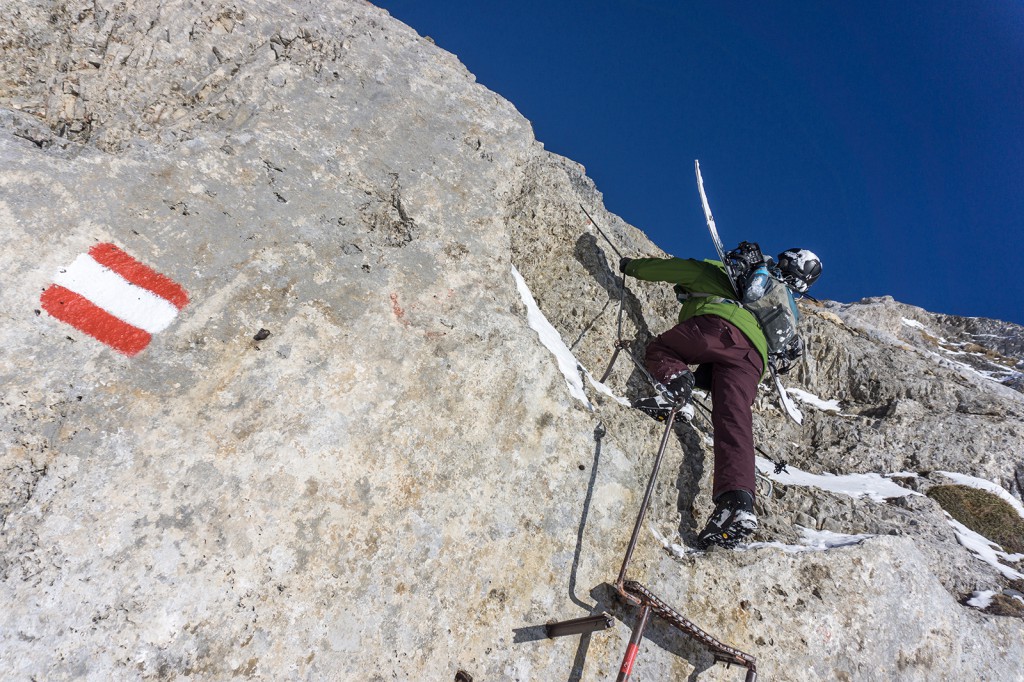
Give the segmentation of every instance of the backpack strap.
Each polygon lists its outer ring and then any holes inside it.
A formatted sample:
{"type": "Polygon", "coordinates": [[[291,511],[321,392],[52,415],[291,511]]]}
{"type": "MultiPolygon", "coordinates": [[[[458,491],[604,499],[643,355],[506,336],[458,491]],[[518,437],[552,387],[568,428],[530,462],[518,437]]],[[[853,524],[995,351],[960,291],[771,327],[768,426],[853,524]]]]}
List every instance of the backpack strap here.
{"type": "Polygon", "coordinates": [[[701,298],[702,299],[707,299],[709,303],[723,303],[732,304],[742,308],[744,306],[739,301],[706,293],[692,292],[686,291],[676,284],[674,291],[677,299],[680,303],[684,303],[691,299],[701,298]]]}

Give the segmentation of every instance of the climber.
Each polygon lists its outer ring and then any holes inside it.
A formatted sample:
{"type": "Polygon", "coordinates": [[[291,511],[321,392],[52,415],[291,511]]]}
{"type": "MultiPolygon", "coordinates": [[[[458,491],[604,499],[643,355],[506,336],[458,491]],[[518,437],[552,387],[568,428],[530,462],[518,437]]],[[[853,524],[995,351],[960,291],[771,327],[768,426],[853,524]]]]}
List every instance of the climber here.
{"type": "MultiPolygon", "coordinates": [[[[683,304],[676,325],[656,338],[647,347],[645,365],[655,379],[661,382],[676,402],[687,403],[694,386],[711,391],[715,457],[712,497],[716,507],[697,540],[701,549],[713,544],[731,548],[758,528],[754,508],[755,486],[755,458],[752,409],[758,385],[769,360],[767,339],[753,314],[735,301],[732,285],[720,261],[667,258],[622,258],[619,270],[640,280],[675,283],[675,292],[683,304]],[[689,365],[698,365],[695,375],[689,365]]],[[[809,250],[791,249],[779,255],[776,264],[768,263],[791,290],[803,293],[821,274],[821,261],[809,250]]],[[[803,350],[799,341],[786,357],[772,357],[777,371],[787,372],[803,350]]]]}

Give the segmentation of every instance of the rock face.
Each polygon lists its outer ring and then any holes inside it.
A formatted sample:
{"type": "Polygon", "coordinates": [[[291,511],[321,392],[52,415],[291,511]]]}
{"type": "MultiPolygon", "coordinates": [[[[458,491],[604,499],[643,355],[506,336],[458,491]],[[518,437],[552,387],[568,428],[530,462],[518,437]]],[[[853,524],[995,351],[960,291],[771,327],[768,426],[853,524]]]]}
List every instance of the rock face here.
{"type": "MultiPolygon", "coordinates": [[[[584,203],[623,253],[660,254],[642,233],[602,209],[601,196],[578,164],[545,152],[513,105],[478,85],[457,59],[366,2],[158,0],[69,2],[4,0],[0,37],[0,219],[4,234],[0,430],[0,663],[9,679],[454,679],[460,669],[478,680],[607,679],[616,673],[636,613],[607,589],[619,568],[662,427],[584,382],[588,402],[577,399],[530,323],[513,267],[581,366],[600,377],[614,349],[620,284],[611,250],[578,211],[584,203]],[[109,242],[184,287],[190,301],[139,355],[127,357],[40,309],[40,293],[80,255],[109,242]],[[540,624],[604,610],[617,617],[615,629],[582,638],[542,639],[540,624]]],[[[922,495],[879,501],[778,482],[761,496],[762,540],[796,543],[797,527],[873,536],[842,548],[794,553],[772,545],[706,555],[679,551],[709,511],[710,432],[698,421],[675,430],[630,573],[719,639],[756,656],[762,679],[987,679],[1015,679],[1024,653],[1023,621],[979,612],[960,603],[972,590],[1013,590],[1012,580],[962,547],[937,504],[922,495]]],[[[810,354],[789,383],[841,406],[836,412],[805,407],[804,427],[785,422],[767,389],[757,403],[757,436],[766,453],[810,473],[910,472],[898,480],[919,491],[944,480],[940,470],[990,479],[1020,497],[1024,486],[1021,328],[999,322],[950,318],[881,299],[804,308],[810,354]]],[[[655,620],[641,649],[633,679],[740,679],[691,641],[655,620]]],[[[622,335],[637,354],[677,313],[669,287],[628,283],[622,335]]],[[[621,355],[606,384],[627,399],[645,394],[642,378],[621,355]]]]}

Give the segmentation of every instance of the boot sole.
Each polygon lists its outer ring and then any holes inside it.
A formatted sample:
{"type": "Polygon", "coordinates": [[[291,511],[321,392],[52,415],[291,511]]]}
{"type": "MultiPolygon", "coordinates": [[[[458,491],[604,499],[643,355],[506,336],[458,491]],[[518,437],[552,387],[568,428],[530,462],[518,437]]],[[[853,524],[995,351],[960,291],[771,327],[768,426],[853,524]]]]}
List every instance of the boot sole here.
{"type": "Polygon", "coordinates": [[[744,525],[737,524],[736,528],[730,527],[719,532],[708,536],[702,540],[698,539],[698,544],[701,549],[707,549],[713,545],[729,549],[735,548],[741,541],[750,536],[756,531],[756,525],[752,527],[744,525]]]}

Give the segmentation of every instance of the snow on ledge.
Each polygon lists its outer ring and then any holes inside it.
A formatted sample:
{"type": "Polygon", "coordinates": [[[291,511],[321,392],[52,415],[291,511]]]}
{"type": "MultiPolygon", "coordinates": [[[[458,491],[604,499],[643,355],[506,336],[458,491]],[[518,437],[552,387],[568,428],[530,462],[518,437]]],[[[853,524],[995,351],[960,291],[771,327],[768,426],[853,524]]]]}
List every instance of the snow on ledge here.
{"type": "Polygon", "coordinates": [[[844,534],[824,530],[820,531],[797,525],[802,537],[801,543],[808,548],[823,550],[860,544],[865,540],[876,536],[872,534],[844,534]]]}
{"type": "Polygon", "coordinates": [[[875,473],[837,475],[831,474],[814,474],[802,471],[792,466],[787,466],[788,472],[774,474],[774,464],[761,457],[756,457],[756,465],[758,470],[773,481],[786,485],[793,485],[805,487],[813,487],[857,498],[866,496],[879,503],[886,499],[904,497],[921,494],[897,484],[885,476],[875,473]]]}
{"type": "Polygon", "coordinates": [[[796,526],[801,535],[800,545],[791,545],[778,542],[757,542],[738,545],[737,550],[752,550],[764,548],[776,548],[788,553],[797,553],[817,551],[826,551],[837,548],[859,545],[866,540],[877,536],[870,534],[845,534],[822,530],[820,531],[797,525],[796,526]]]}
{"type": "Polygon", "coordinates": [[[797,388],[787,388],[786,392],[802,403],[810,406],[824,412],[840,413],[841,408],[840,404],[838,400],[824,400],[812,394],[797,388]]]}
{"type": "Polygon", "coordinates": [[[584,373],[589,383],[598,391],[614,400],[625,407],[632,407],[631,403],[623,397],[617,395],[605,384],[594,378],[592,374],[585,368],[580,365],[580,367],[584,373]]]}
{"type": "Polygon", "coordinates": [[[953,519],[947,512],[947,521],[953,528],[958,541],[961,545],[1011,580],[1024,579],[1023,574],[1003,564],[1000,558],[1013,562],[1024,559],[1024,554],[1017,554],[1011,555],[997,549],[998,545],[953,519]]]}
{"type": "Polygon", "coordinates": [[[511,270],[519,293],[527,309],[527,320],[529,325],[538,335],[542,343],[555,357],[559,369],[563,375],[571,395],[586,405],[589,410],[595,409],[586,396],[583,386],[583,380],[579,370],[579,364],[556,330],[541,312],[525,281],[513,264],[511,270]]]}
{"type": "Polygon", "coordinates": [[[997,593],[996,591],[986,590],[973,592],[970,599],[966,603],[967,605],[978,609],[983,610],[987,608],[991,605],[993,598],[997,593]]]}
{"type": "MultiPolygon", "coordinates": [[[[979,369],[963,361],[956,359],[957,356],[975,356],[980,357],[980,353],[952,350],[949,346],[962,346],[963,344],[952,342],[930,331],[923,323],[907,318],[901,318],[901,323],[905,326],[918,330],[936,339],[938,353],[924,348],[918,349],[923,355],[936,361],[941,366],[997,383],[1002,384],[1007,377],[1013,375],[1012,370],[1004,372],[979,369]]],[[[997,337],[997,335],[986,334],[981,336],[997,337]]]]}
{"type": "MultiPolygon", "coordinates": [[[[876,535],[854,535],[815,530],[797,525],[801,535],[800,544],[794,545],[777,542],[757,542],[737,545],[736,551],[748,551],[760,549],[777,549],[787,553],[821,552],[837,548],[858,545],[876,535]]],[[[653,536],[669,553],[678,558],[690,555],[702,553],[702,550],[685,546],[677,543],[672,543],[652,525],[648,527],[653,536]]]]}

